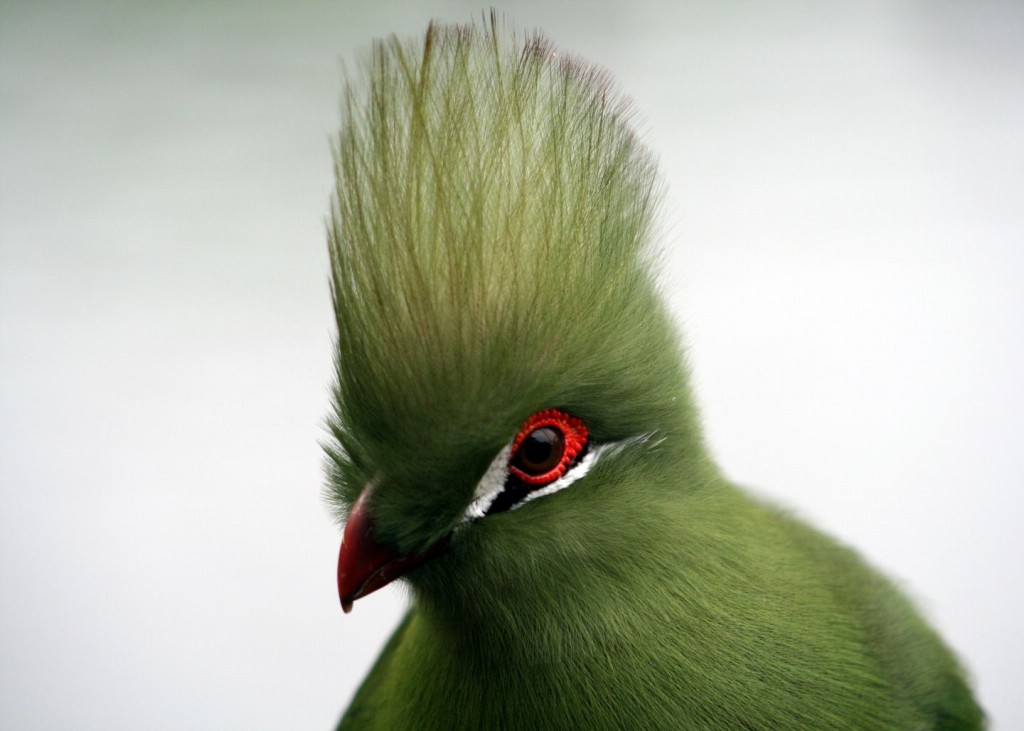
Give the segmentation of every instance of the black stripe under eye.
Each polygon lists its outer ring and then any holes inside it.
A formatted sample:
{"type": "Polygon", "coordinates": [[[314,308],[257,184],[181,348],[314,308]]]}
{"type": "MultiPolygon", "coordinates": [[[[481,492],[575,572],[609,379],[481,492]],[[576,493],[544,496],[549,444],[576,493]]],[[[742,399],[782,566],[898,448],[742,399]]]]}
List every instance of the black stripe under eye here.
{"type": "MultiPolygon", "coordinates": [[[[494,500],[485,513],[484,517],[508,511],[524,500],[531,493],[545,486],[531,485],[524,482],[511,471],[507,478],[503,489],[494,500]]],[[[578,464],[587,454],[589,445],[585,444],[567,466],[567,471],[578,464]]]]}

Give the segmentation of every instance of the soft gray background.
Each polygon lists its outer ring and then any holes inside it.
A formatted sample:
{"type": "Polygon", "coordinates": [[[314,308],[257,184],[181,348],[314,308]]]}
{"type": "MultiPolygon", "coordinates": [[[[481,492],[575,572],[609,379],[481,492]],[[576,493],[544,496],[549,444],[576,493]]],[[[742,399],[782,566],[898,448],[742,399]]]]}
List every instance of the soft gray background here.
{"type": "MultiPolygon", "coordinates": [[[[333,585],[339,533],[320,498],[320,425],[327,406],[331,329],[322,223],[331,184],[328,139],[338,120],[339,66],[386,32],[420,33],[431,16],[464,22],[481,9],[470,3],[23,3],[0,4],[0,727],[6,729],[326,729],[333,723],[402,610],[401,589],[382,590],[342,617],[333,585]]],[[[668,3],[524,3],[501,6],[524,28],[543,27],[561,46],[608,67],[631,96],[667,179],[667,281],[685,331],[711,443],[725,471],[853,544],[907,586],[972,670],[997,729],[1023,729],[1024,491],[1024,2],[668,3]]]]}

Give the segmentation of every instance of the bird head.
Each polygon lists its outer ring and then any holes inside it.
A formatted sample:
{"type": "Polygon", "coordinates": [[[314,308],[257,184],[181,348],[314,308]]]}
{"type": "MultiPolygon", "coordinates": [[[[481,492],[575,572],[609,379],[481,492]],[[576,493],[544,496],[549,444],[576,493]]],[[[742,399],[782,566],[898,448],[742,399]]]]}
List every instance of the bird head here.
{"type": "Polygon", "coordinates": [[[676,333],[658,294],[650,248],[660,188],[654,161],[629,128],[629,108],[603,73],[559,54],[541,37],[519,38],[493,17],[482,26],[431,27],[420,41],[380,40],[346,89],[335,153],[336,188],[328,229],[332,291],[337,327],[336,377],[327,450],[328,496],[347,520],[339,560],[339,592],[346,612],[355,600],[405,574],[425,600],[467,602],[472,585],[507,586],[533,573],[555,582],[568,551],[600,556],[642,504],[665,470],[706,463],[676,333]]]}

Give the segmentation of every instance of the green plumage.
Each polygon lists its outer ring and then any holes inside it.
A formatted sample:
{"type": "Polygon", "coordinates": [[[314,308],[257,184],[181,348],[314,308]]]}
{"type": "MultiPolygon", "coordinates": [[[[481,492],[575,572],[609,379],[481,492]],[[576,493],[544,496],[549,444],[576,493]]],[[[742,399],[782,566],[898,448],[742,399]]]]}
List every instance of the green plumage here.
{"type": "Polygon", "coordinates": [[[493,19],[484,27],[432,27],[418,44],[391,39],[375,45],[362,80],[349,84],[336,153],[337,190],[329,234],[338,340],[337,380],[328,451],[329,495],[343,516],[367,484],[375,485],[370,509],[378,541],[400,553],[421,552],[451,533],[447,551],[408,574],[414,605],[341,721],[342,729],[792,729],[974,729],[984,723],[955,659],[894,588],[847,549],[729,485],[706,454],[674,325],[657,293],[649,249],[660,190],[654,163],[628,127],[628,111],[603,75],[557,53],[541,38],[518,39],[493,19]],[[485,470],[531,414],[554,406],[584,420],[593,446],[615,444],[572,486],[510,511],[460,523],[485,470]]]}

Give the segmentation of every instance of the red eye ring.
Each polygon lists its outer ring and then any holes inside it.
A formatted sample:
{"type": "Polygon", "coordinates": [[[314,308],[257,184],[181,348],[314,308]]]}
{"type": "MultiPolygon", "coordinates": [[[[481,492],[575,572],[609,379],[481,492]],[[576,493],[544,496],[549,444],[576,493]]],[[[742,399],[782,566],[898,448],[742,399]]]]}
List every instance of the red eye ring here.
{"type": "Polygon", "coordinates": [[[542,486],[553,482],[564,475],[567,470],[581,454],[588,443],[589,433],[583,421],[557,409],[548,409],[534,414],[523,424],[512,444],[508,471],[522,482],[531,486],[542,486]],[[555,448],[563,450],[554,462],[555,455],[551,455],[554,466],[541,473],[532,473],[524,470],[519,464],[524,460],[520,450],[526,447],[528,437],[539,431],[552,428],[562,437],[555,448]]]}

